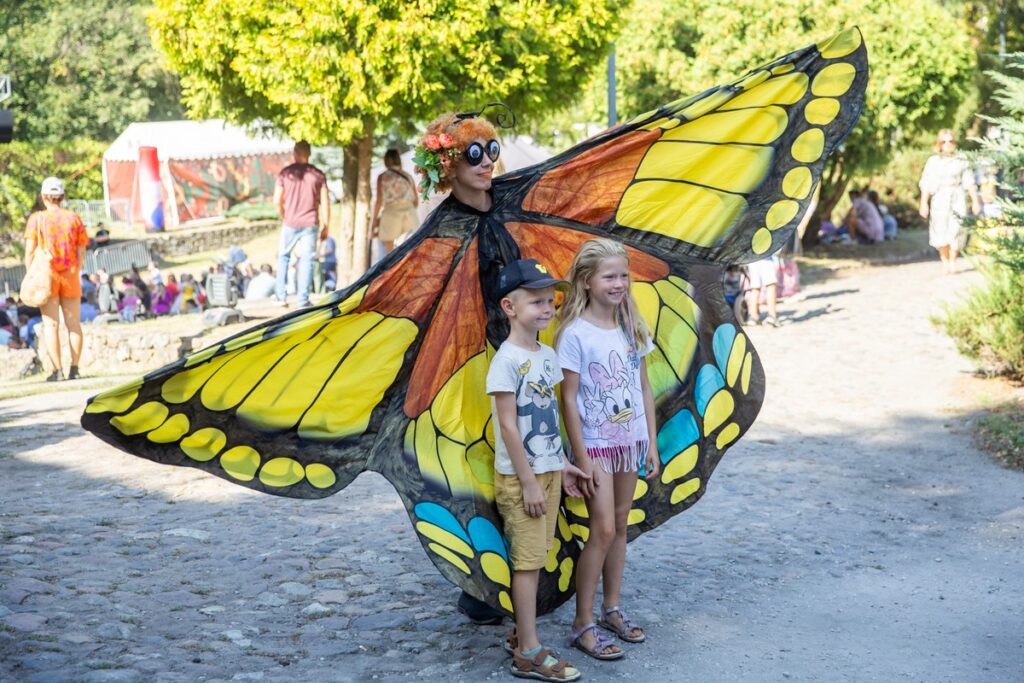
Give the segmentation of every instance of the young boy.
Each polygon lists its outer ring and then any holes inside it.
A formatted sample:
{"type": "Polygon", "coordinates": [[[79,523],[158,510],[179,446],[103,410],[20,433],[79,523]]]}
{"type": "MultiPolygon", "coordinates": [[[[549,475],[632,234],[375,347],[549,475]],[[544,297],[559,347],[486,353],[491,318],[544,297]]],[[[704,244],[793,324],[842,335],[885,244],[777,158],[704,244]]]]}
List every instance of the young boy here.
{"type": "Polygon", "coordinates": [[[563,378],[557,356],[551,348],[537,341],[537,334],[548,326],[555,314],[554,290],[568,288],[568,283],[552,278],[544,267],[532,258],[510,263],[499,272],[497,299],[510,324],[510,334],[491,360],[486,383],[487,392],[492,398],[492,414],[495,427],[495,496],[511,546],[512,592],[517,638],[509,638],[515,648],[510,672],[516,676],[546,681],[575,681],[582,674],[541,646],[536,631],[536,600],[540,568],[544,565],[553,538],[563,484],[570,495],[579,496],[589,483],[587,476],[566,461],[562,449],[555,385],[563,378]]]}

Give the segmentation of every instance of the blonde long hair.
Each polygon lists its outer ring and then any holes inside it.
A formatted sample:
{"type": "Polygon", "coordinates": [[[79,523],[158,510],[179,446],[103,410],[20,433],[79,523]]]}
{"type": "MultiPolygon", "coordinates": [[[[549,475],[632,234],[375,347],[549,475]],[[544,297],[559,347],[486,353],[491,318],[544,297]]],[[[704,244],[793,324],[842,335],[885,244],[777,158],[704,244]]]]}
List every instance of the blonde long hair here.
{"type": "MultiPolygon", "coordinates": [[[[570,324],[582,316],[589,302],[589,295],[586,286],[589,279],[595,275],[602,261],[608,258],[621,257],[625,259],[628,267],[630,262],[629,253],[623,245],[611,239],[600,238],[586,241],[576,254],[566,277],[570,284],[570,288],[557,314],[559,326],[555,336],[555,345],[559,341],[562,333],[570,324]]],[[[646,347],[651,336],[648,326],[639,312],[638,306],[629,289],[616,311],[617,321],[623,332],[638,350],[646,347]]]]}

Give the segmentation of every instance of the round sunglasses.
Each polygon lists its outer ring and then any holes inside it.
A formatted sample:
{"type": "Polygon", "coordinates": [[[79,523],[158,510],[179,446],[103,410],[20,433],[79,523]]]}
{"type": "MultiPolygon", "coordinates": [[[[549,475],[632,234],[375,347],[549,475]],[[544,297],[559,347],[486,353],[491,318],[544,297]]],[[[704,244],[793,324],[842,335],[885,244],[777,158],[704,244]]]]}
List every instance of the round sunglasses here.
{"type": "Polygon", "coordinates": [[[500,145],[497,141],[493,139],[483,144],[476,142],[471,143],[466,149],[464,156],[465,162],[471,166],[479,165],[482,162],[485,155],[493,162],[497,161],[500,155],[500,145]]]}

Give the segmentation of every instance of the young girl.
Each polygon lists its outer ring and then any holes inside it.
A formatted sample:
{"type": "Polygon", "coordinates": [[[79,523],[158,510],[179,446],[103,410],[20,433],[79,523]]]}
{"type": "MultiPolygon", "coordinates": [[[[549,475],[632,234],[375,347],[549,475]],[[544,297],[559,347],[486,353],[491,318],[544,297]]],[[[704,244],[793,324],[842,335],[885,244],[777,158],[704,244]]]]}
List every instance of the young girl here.
{"type": "Polygon", "coordinates": [[[651,335],[630,292],[629,255],[622,245],[606,238],[584,242],[567,273],[571,286],[559,313],[560,325],[555,342],[563,372],[562,397],[565,425],[576,467],[593,476],[594,492],[586,501],[589,518],[589,535],[576,568],[576,613],[569,644],[597,659],[619,659],[624,653],[593,621],[593,605],[599,577],[603,579],[603,602],[599,624],[627,642],[638,643],[646,639],[643,629],[627,617],[619,605],[626,551],[627,519],[642,464],[647,480],[656,476],[661,466],[657,449],[654,403],[644,358],[652,349],[651,335]]]}

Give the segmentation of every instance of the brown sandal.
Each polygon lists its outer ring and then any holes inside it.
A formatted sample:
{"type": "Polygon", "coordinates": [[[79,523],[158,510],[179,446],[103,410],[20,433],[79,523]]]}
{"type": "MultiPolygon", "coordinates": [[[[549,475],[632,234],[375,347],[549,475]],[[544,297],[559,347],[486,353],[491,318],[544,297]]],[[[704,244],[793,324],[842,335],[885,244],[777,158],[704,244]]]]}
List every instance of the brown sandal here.
{"type": "Polygon", "coordinates": [[[519,644],[517,632],[515,625],[513,625],[512,628],[507,637],[503,642],[503,648],[508,655],[514,656],[516,651],[519,649],[519,644]]]}
{"type": "Polygon", "coordinates": [[[513,661],[511,665],[511,674],[517,677],[526,678],[554,683],[561,683],[578,680],[582,676],[581,672],[574,668],[566,661],[560,660],[547,648],[542,648],[539,652],[531,657],[525,657],[518,648],[513,654],[513,661]],[[557,662],[551,665],[544,664],[549,657],[557,662]]]}

